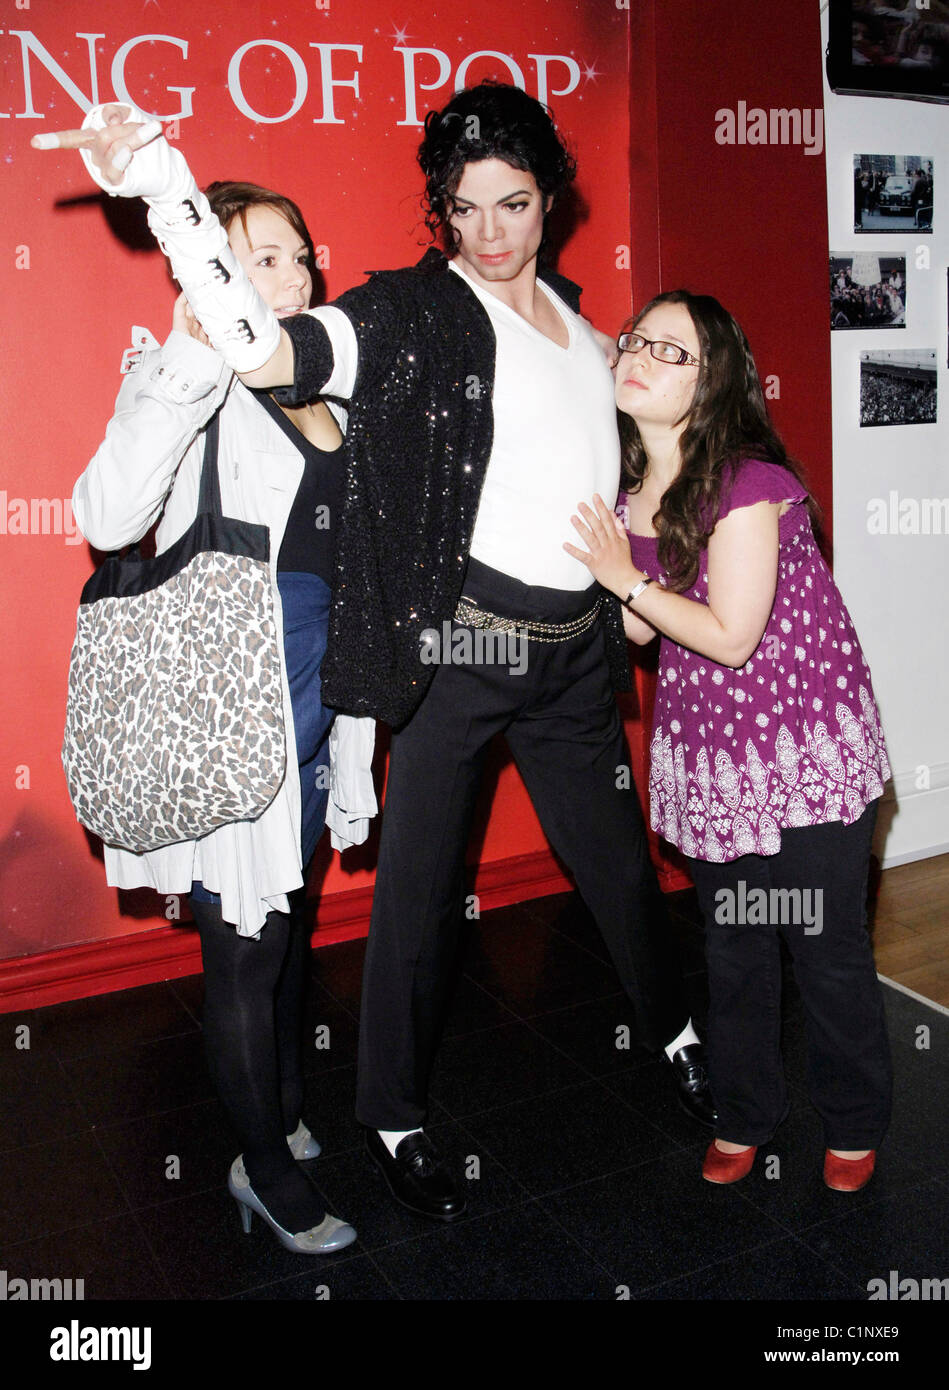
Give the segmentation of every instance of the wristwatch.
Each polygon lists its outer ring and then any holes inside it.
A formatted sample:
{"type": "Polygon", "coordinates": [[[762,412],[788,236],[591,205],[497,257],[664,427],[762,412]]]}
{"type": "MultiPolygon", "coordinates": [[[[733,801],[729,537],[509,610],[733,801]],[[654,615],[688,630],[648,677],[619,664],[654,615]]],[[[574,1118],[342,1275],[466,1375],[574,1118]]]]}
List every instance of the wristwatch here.
{"type": "Polygon", "coordinates": [[[648,577],[644,577],[627,595],[622,601],[623,605],[632,612],[632,602],[654,581],[648,577]]]}

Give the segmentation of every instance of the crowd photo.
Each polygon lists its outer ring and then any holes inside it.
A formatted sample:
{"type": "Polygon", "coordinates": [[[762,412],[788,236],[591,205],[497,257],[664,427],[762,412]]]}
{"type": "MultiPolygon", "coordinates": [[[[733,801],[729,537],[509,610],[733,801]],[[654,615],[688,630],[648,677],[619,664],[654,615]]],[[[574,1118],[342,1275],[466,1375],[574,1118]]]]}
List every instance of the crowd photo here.
{"type": "Polygon", "coordinates": [[[908,350],[904,352],[862,353],[860,367],[860,426],[878,426],[934,423],[937,417],[937,377],[934,352],[917,353],[908,350]]]}
{"type": "Polygon", "coordinates": [[[896,328],[905,326],[905,258],[892,258],[855,256],[850,258],[831,258],[830,266],[831,329],[896,328]]]}

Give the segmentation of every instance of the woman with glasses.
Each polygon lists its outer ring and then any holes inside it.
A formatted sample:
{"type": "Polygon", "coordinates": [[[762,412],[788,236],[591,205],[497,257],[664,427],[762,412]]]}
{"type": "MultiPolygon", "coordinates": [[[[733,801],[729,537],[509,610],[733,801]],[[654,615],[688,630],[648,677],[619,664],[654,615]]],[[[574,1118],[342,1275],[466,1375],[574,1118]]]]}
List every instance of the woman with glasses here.
{"type": "Polygon", "coordinates": [[[687,856],[705,922],[710,998],[708,1041],[710,1080],[719,1120],[702,1168],[708,1182],[727,1183],[743,1178],[788,1111],[780,1051],[781,937],[789,949],[806,1016],[809,1095],[824,1124],[824,1181],[836,1190],[855,1191],[869,1180],[889,1118],[891,1078],[882,1002],[865,925],[868,869],[877,803],[890,772],[869,672],[846,608],[814,539],[815,504],[771,423],[748,342],[736,320],[713,298],[675,290],[653,300],[619,339],[615,376],[628,492],[620,495],[620,521],[598,497],[572,520],[585,548],[565,547],[624,603],[627,636],[640,645],[662,635],[651,747],[650,800],[653,827],[687,856]]]}

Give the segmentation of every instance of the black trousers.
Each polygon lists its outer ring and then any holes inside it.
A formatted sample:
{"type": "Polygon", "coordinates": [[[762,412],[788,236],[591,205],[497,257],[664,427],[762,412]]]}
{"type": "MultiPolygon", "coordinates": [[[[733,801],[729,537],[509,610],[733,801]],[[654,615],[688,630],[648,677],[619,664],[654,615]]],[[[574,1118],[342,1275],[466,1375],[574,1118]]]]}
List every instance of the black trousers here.
{"type": "Polygon", "coordinates": [[[782,850],[771,858],[749,855],[725,864],[689,860],[704,919],[710,1000],[707,1038],[710,1086],[719,1112],[718,1135],[729,1142],[756,1146],[769,1140],[787,1109],[787,1093],[780,1051],[781,962],[779,936],[787,943],[805,1011],[810,1098],[823,1121],[826,1147],[842,1150],[877,1148],[889,1124],[891,1098],[891,1066],[882,999],[865,922],[869,859],[877,806],[875,802],[849,827],[837,822],[781,831],[782,850]],[[758,921],[750,893],[763,889],[768,896],[768,921],[758,921]],[[781,897],[771,890],[797,891],[800,897],[781,897]],[[793,918],[792,905],[799,900],[802,910],[796,923],[793,918]]]}
{"type": "MultiPolygon", "coordinates": [[[[679,1034],[690,1016],[680,968],[668,935],[661,893],[648,853],[642,814],[631,777],[629,753],[609,677],[602,634],[598,625],[563,643],[529,642],[522,672],[524,647],[507,663],[484,660],[440,665],[418,710],[392,740],[379,860],[363,982],[356,1116],[369,1127],[393,1130],[410,1129],[425,1123],[429,1077],[463,919],[465,850],[488,745],[494,734],[503,731],[547,837],[570,870],[599,927],[635,1013],[640,1042],[656,1051],[679,1034]]],[[[529,587],[471,561],[463,593],[488,611],[515,617],[564,622],[591,607],[592,595],[529,587]]],[[[453,633],[470,636],[471,655],[477,655],[476,633],[455,623],[453,633]]]]}

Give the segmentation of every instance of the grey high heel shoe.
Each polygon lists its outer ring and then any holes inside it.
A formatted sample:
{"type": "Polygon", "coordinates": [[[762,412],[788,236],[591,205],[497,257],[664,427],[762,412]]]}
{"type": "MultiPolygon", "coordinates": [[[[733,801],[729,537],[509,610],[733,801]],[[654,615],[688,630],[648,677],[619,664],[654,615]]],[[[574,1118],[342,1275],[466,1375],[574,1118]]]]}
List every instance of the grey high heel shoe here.
{"type": "Polygon", "coordinates": [[[249,1234],[251,1227],[251,1213],[256,1212],[271,1228],[281,1245],[292,1252],[307,1254],[329,1254],[346,1247],[356,1240],[357,1234],[352,1226],[327,1213],[320,1224],[306,1231],[294,1234],[287,1231],[271,1216],[253,1190],[243,1164],[242,1155],[238,1155],[231,1166],[228,1179],[228,1190],[238,1203],[244,1232],[249,1234]]]}
{"type": "Polygon", "coordinates": [[[321,1146],[308,1129],[301,1118],[293,1134],[287,1136],[287,1142],[293,1156],[296,1160],[301,1161],[317,1158],[321,1152],[321,1146]]]}

